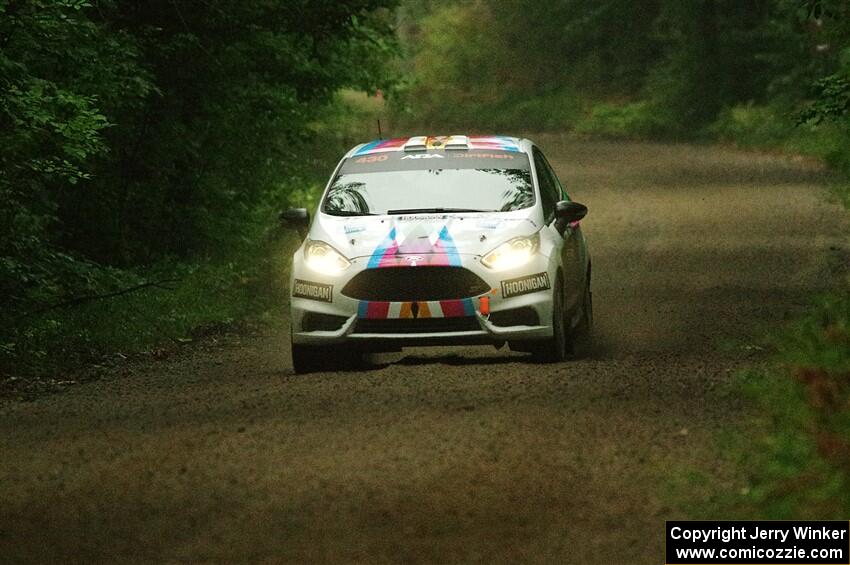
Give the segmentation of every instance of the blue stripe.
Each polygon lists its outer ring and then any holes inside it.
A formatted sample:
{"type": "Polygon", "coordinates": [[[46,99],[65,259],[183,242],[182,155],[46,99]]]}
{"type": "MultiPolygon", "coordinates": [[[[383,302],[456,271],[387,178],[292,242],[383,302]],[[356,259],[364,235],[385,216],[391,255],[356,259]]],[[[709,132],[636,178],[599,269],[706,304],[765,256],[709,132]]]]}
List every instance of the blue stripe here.
{"type": "Polygon", "coordinates": [[[369,301],[360,301],[358,307],[358,319],[364,319],[367,317],[369,301]]]}
{"type": "Polygon", "coordinates": [[[520,151],[519,147],[511,138],[507,137],[499,136],[495,136],[503,145],[503,150],[507,151],[516,152],[520,151]]]}
{"type": "Polygon", "coordinates": [[[444,226],[440,232],[439,237],[442,242],[448,256],[449,264],[453,266],[461,266],[461,259],[447,226],[444,226]]]}
{"type": "Polygon", "coordinates": [[[371,256],[367,265],[367,268],[374,268],[378,267],[382,258],[388,247],[390,247],[395,240],[396,234],[396,229],[394,226],[388,235],[376,248],[371,256]]]}
{"type": "Polygon", "coordinates": [[[475,315],[475,311],[474,306],[472,299],[467,298],[463,300],[463,304],[465,313],[467,316],[471,316],[475,315]]]}
{"type": "Polygon", "coordinates": [[[375,140],[365,145],[353,155],[360,155],[367,152],[372,150],[380,144],[382,140],[375,140]]]}

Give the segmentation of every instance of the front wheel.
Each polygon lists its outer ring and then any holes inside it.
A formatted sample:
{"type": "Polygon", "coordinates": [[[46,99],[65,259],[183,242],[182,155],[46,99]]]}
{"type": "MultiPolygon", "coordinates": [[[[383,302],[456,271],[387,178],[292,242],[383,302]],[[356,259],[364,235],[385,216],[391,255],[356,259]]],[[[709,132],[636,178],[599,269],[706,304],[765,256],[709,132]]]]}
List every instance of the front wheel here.
{"type": "Polygon", "coordinates": [[[571,330],[570,335],[571,353],[574,358],[582,358],[591,356],[593,345],[593,312],[592,293],[588,282],[584,295],[581,318],[577,326],[571,330]]]}
{"type": "Polygon", "coordinates": [[[532,354],[536,360],[549,363],[565,361],[570,351],[568,340],[563,302],[563,285],[560,275],[556,280],[553,292],[552,322],[553,332],[552,337],[533,344],[532,354]]]}

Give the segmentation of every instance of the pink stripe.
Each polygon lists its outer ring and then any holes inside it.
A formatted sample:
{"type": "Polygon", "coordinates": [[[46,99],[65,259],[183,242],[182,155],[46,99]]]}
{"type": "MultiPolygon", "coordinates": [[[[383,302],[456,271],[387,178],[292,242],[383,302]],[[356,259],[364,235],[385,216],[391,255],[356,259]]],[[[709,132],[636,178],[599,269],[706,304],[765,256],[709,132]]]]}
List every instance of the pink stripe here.
{"type": "Polygon", "coordinates": [[[369,302],[367,309],[366,316],[367,319],[386,319],[388,315],[390,304],[389,302],[369,302]]]}
{"type": "Polygon", "coordinates": [[[409,138],[395,138],[393,139],[386,140],[380,143],[377,147],[380,148],[384,148],[401,147],[407,142],[409,138]]]}
{"type": "Polygon", "coordinates": [[[428,264],[436,266],[449,266],[450,264],[448,253],[442,240],[437,240],[433,246],[433,254],[428,257],[428,264]]]}
{"type": "Polygon", "coordinates": [[[463,302],[462,300],[447,300],[443,301],[439,301],[444,317],[462,317],[466,315],[463,302]]]}
{"type": "Polygon", "coordinates": [[[395,266],[395,262],[394,259],[398,252],[398,245],[397,241],[393,241],[392,245],[389,246],[384,252],[377,267],[382,267],[395,266]]]}

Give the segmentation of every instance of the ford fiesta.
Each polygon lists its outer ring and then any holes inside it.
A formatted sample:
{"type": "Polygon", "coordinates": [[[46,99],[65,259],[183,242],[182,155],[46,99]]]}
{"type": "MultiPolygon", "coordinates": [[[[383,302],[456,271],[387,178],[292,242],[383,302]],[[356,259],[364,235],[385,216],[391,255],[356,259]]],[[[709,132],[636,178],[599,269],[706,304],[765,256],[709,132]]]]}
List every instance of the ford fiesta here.
{"type": "Polygon", "coordinates": [[[492,344],[532,353],[542,360],[557,361],[588,351],[592,328],[591,261],[579,223],[588,212],[584,205],[571,201],[540,149],[530,140],[510,137],[457,135],[446,137],[416,137],[376,141],[356,146],[343,157],[328,184],[312,222],[306,208],[284,211],[283,220],[300,225],[308,234],[294,255],[291,279],[291,344],[294,369],[299,373],[341,365],[366,351],[397,350],[401,347],[420,345],[492,344]]]}

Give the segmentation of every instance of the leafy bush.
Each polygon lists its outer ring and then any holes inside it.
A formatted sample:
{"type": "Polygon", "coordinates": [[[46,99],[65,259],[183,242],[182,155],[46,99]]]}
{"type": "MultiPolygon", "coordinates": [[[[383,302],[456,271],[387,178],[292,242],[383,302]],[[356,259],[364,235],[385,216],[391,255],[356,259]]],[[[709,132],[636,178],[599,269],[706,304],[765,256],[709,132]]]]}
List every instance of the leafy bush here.
{"type": "Polygon", "coordinates": [[[714,138],[747,147],[759,147],[782,146],[796,133],[792,113],[775,107],[749,104],[735,106],[722,110],[716,120],[705,129],[714,138]]]}
{"type": "Polygon", "coordinates": [[[644,138],[665,136],[670,130],[670,116],[666,115],[663,109],[649,102],[643,101],[624,104],[602,103],[594,105],[589,114],[575,125],[575,129],[578,133],[617,137],[640,137],[644,138]]]}

